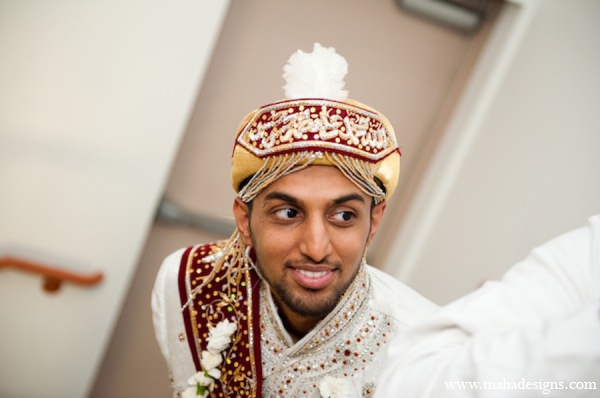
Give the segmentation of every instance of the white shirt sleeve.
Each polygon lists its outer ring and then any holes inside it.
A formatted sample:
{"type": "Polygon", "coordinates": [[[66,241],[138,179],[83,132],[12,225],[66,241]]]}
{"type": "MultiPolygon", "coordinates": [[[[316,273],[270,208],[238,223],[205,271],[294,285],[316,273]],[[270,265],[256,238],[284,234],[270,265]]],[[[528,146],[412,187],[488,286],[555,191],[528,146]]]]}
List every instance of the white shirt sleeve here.
{"type": "Polygon", "coordinates": [[[184,325],[181,307],[182,307],[178,288],[178,277],[181,259],[185,249],[180,249],[167,257],[163,262],[156,278],[152,294],[151,303],[154,328],[157,341],[168,368],[172,386],[174,390],[174,397],[189,386],[187,381],[196,371],[190,352],[184,325]]]}
{"type": "Polygon", "coordinates": [[[549,395],[553,397],[568,396],[599,396],[600,391],[600,216],[591,217],[587,226],[561,236],[533,250],[526,259],[509,270],[500,282],[488,282],[480,289],[443,308],[432,317],[397,338],[389,347],[387,365],[378,385],[376,398],[404,396],[418,397],[525,397],[549,395]]]}

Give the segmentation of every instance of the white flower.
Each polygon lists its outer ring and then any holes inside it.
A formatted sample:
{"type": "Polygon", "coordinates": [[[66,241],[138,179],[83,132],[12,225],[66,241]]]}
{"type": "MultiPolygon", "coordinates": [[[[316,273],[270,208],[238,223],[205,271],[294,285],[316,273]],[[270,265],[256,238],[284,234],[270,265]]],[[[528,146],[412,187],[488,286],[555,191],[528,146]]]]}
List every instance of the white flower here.
{"type": "Polygon", "coordinates": [[[208,390],[205,390],[204,394],[202,395],[197,395],[197,388],[195,385],[194,387],[190,387],[183,391],[182,396],[182,398],[197,398],[199,397],[204,398],[208,396],[208,390]]]}
{"type": "Polygon", "coordinates": [[[352,397],[352,387],[351,383],[347,380],[342,378],[334,378],[327,375],[321,382],[319,386],[319,390],[321,397],[326,398],[348,398],[352,397]]]}
{"type": "Polygon", "coordinates": [[[208,396],[208,392],[214,388],[214,379],[204,371],[200,371],[193,375],[192,377],[188,379],[188,383],[192,386],[187,388],[182,394],[182,398],[195,398],[199,397],[203,398],[208,396]]]}
{"type": "Polygon", "coordinates": [[[237,325],[226,319],[217,324],[216,326],[209,329],[209,333],[207,350],[202,351],[200,362],[202,370],[193,375],[187,382],[192,386],[183,391],[182,398],[208,397],[208,390],[213,391],[215,380],[220,379],[222,373],[218,366],[222,363],[223,357],[222,353],[231,343],[231,336],[237,330],[237,325]]]}
{"type": "Polygon", "coordinates": [[[206,373],[214,379],[216,379],[215,380],[220,378],[222,374],[221,370],[217,368],[213,368],[215,369],[207,370],[206,373]]]}
{"type": "Polygon", "coordinates": [[[208,372],[214,369],[221,364],[222,360],[222,356],[219,352],[219,354],[214,354],[208,351],[202,351],[201,360],[201,364],[202,368],[208,372]]]}
{"type": "Polygon", "coordinates": [[[226,319],[218,323],[215,327],[210,329],[209,333],[207,349],[210,353],[217,354],[226,349],[230,345],[231,341],[231,335],[237,330],[237,324],[229,322],[230,321],[226,319]]]}
{"type": "Polygon", "coordinates": [[[214,379],[211,377],[206,375],[204,370],[201,370],[191,377],[188,381],[189,384],[195,386],[198,384],[205,387],[212,387],[214,383],[214,379]]]}

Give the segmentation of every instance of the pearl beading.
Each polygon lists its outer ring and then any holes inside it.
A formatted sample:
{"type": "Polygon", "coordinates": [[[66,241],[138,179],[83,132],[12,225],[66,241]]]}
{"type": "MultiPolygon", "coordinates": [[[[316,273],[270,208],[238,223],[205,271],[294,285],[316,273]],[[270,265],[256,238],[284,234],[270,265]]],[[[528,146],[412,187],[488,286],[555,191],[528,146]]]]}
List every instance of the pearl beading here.
{"type": "Polygon", "coordinates": [[[286,100],[259,108],[238,136],[237,143],[260,158],[277,154],[321,148],[339,153],[352,155],[373,162],[377,162],[398,148],[395,137],[385,126],[378,114],[347,103],[320,99],[286,100]]]}

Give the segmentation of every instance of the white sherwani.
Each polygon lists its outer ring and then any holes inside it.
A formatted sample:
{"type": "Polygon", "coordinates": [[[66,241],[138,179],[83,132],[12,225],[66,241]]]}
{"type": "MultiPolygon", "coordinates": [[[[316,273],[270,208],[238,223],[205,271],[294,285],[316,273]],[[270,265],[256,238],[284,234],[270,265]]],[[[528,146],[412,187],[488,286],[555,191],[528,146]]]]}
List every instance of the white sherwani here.
{"type": "MultiPolygon", "coordinates": [[[[390,276],[368,265],[361,269],[355,281],[335,310],[304,338],[295,343],[283,327],[268,287],[264,282],[259,283],[260,295],[260,352],[262,372],[262,397],[320,397],[320,391],[349,392],[351,397],[373,396],[378,376],[382,369],[383,347],[399,332],[433,312],[436,306],[408,287],[390,276]]],[[[191,356],[182,315],[180,295],[177,282],[183,249],[166,258],[157,277],[152,298],[153,318],[158,342],[169,367],[176,395],[189,387],[188,380],[197,370],[191,356]]]]}
{"type": "Polygon", "coordinates": [[[526,259],[508,271],[501,281],[487,283],[477,291],[441,309],[437,314],[403,334],[390,345],[387,369],[380,380],[376,398],[397,398],[400,392],[407,397],[529,397],[537,396],[567,397],[600,397],[600,216],[591,217],[587,226],[563,235],[532,251],[526,259]]]}

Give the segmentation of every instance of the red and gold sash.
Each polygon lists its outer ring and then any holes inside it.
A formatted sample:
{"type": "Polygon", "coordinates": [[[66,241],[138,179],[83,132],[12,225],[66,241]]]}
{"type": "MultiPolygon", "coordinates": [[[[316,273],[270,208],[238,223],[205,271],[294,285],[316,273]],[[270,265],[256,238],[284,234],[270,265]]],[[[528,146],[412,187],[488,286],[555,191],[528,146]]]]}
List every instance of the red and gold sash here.
{"type": "Polygon", "coordinates": [[[191,354],[197,371],[201,370],[200,360],[202,351],[207,349],[209,328],[226,319],[236,324],[238,328],[232,337],[232,344],[224,351],[224,359],[220,366],[222,374],[209,395],[216,397],[232,396],[241,397],[261,397],[262,380],[259,325],[260,321],[259,310],[259,277],[252,268],[239,263],[244,261],[243,256],[232,256],[222,252],[228,242],[221,241],[187,249],[182,257],[178,281],[184,320],[191,354]]]}

